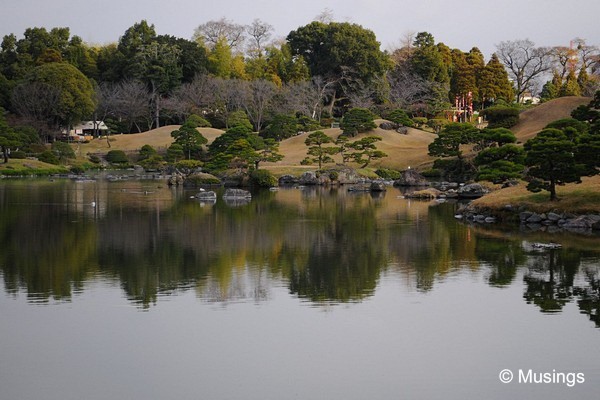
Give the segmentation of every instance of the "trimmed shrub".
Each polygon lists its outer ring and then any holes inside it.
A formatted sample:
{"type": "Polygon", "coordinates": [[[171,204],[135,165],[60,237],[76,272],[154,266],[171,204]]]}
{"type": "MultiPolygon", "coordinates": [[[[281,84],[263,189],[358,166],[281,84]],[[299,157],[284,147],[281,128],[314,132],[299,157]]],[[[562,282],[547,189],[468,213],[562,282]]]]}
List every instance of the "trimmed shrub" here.
{"type": "Polygon", "coordinates": [[[353,108],[345,114],[340,124],[340,127],[346,135],[354,136],[359,133],[366,132],[376,128],[376,124],[374,122],[374,117],[370,110],[363,108],[353,108]]]}
{"type": "Polygon", "coordinates": [[[400,178],[402,174],[398,171],[390,169],[382,168],[375,170],[376,174],[383,179],[391,180],[395,180],[400,178]]]}
{"type": "Polygon", "coordinates": [[[22,151],[18,151],[11,151],[10,156],[8,156],[12,159],[25,159],[26,157],[26,153],[22,151]]]}
{"type": "Polygon", "coordinates": [[[277,180],[270,171],[261,169],[253,170],[250,174],[250,183],[252,186],[265,187],[273,187],[277,186],[278,182],[277,180]]]}
{"type": "Polygon", "coordinates": [[[107,161],[114,164],[124,164],[129,162],[128,158],[125,152],[121,150],[112,150],[107,153],[106,158],[107,161]]]}
{"type": "Polygon", "coordinates": [[[412,127],[414,124],[406,112],[400,109],[396,109],[389,113],[386,118],[390,121],[400,125],[405,126],[412,127]]]}
{"type": "Polygon", "coordinates": [[[489,123],[487,128],[500,128],[498,127],[510,128],[517,124],[519,120],[519,110],[515,108],[504,106],[494,106],[486,109],[481,112],[482,115],[485,116],[489,123]]]}
{"type": "Polygon", "coordinates": [[[58,158],[52,151],[48,150],[47,150],[38,155],[38,159],[39,161],[44,162],[50,164],[57,165],[61,164],[58,158]]]}

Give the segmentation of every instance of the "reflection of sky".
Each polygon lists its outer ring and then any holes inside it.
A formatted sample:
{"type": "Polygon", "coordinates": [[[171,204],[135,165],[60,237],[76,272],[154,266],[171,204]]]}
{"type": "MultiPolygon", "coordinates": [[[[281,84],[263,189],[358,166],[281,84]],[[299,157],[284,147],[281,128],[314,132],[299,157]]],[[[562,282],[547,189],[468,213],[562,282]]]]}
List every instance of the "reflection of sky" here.
{"type": "MultiPolygon", "coordinates": [[[[316,307],[290,295],[283,285],[270,285],[268,301],[252,300],[224,303],[204,302],[192,289],[159,299],[156,306],[144,313],[131,305],[118,286],[109,280],[88,281],[86,290],[76,295],[71,302],[37,306],[27,304],[25,296],[0,296],[3,322],[0,326],[0,386],[6,399],[31,398],[62,399],[151,398],[270,399],[293,398],[330,399],[381,399],[404,398],[449,399],[483,398],[488,399],[524,398],[531,399],[594,398],[598,387],[593,380],[600,372],[597,362],[600,352],[599,331],[579,315],[576,305],[567,306],[561,314],[546,315],[522,301],[522,274],[510,287],[499,289],[486,285],[485,271],[475,272],[463,270],[441,281],[432,292],[423,293],[410,290],[402,277],[393,272],[384,274],[374,296],[361,303],[316,307]],[[498,372],[504,368],[567,371],[574,370],[586,373],[586,384],[571,388],[555,385],[503,385],[498,382],[498,372]]],[[[252,281],[242,273],[239,280],[252,281]]]]}

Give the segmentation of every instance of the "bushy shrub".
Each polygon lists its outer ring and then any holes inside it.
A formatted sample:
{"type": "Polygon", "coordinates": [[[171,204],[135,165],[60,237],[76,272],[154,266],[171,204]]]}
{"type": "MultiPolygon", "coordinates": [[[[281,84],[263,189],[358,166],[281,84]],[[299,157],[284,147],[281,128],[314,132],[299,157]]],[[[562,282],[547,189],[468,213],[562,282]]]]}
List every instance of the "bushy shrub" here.
{"type": "Polygon", "coordinates": [[[354,136],[359,133],[366,132],[376,128],[374,121],[374,117],[370,110],[363,108],[353,108],[345,114],[340,124],[340,127],[346,135],[354,136]]]}
{"type": "Polygon", "coordinates": [[[395,180],[400,178],[402,174],[398,171],[390,169],[382,168],[375,170],[376,174],[383,179],[391,180],[395,180]]]}
{"type": "Polygon", "coordinates": [[[52,151],[48,150],[45,151],[38,155],[38,160],[45,163],[56,165],[58,165],[60,162],[58,158],[52,151]]]}
{"type": "Polygon", "coordinates": [[[428,121],[429,120],[425,117],[415,117],[411,119],[416,127],[421,127],[426,125],[428,121]]]}
{"type": "Polygon", "coordinates": [[[139,162],[139,163],[146,171],[155,170],[159,170],[163,167],[164,163],[162,156],[156,154],[139,162]]]}
{"type": "Polygon", "coordinates": [[[11,159],[25,159],[26,157],[26,153],[22,151],[17,150],[15,151],[11,151],[10,156],[11,159]]]}
{"type": "Polygon", "coordinates": [[[180,160],[184,159],[185,155],[183,149],[183,147],[179,144],[173,143],[175,144],[171,144],[167,150],[166,159],[169,162],[176,162],[180,160]]]}
{"type": "Polygon", "coordinates": [[[101,161],[100,157],[96,156],[98,155],[90,154],[88,158],[90,161],[91,162],[95,164],[99,164],[101,161]]]}
{"type": "Polygon", "coordinates": [[[260,169],[258,170],[253,170],[250,174],[250,183],[252,186],[263,187],[273,187],[277,186],[278,182],[271,172],[267,170],[260,169]]]}
{"type": "Polygon", "coordinates": [[[153,156],[157,155],[157,151],[151,146],[147,144],[146,144],[140,149],[138,157],[138,161],[142,161],[150,158],[153,156]]]}
{"type": "Polygon", "coordinates": [[[106,158],[107,161],[114,164],[124,164],[129,162],[128,158],[125,152],[121,150],[112,150],[107,153],[106,158]]]}
{"type": "Polygon", "coordinates": [[[73,159],[77,157],[76,156],[72,148],[68,143],[60,142],[54,142],[51,147],[52,150],[56,155],[60,161],[65,161],[69,159],[73,159]]]}
{"type": "Polygon", "coordinates": [[[506,106],[494,106],[486,109],[481,112],[482,115],[485,116],[488,122],[488,128],[500,128],[498,127],[510,128],[517,124],[519,120],[519,110],[515,108],[506,106]]]}
{"type": "Polygon", "coordinates": [[[388,120],[397,124],[404,126],[412,127],[414,124],[413,122],[406,112],[400,109],[396,109],[389,113],[386,117],[388,120]]]}
{"type": "Polygon", "coordinates": [[[248,130],[249,132],[253,132],[253,127],[245,112],[243,111],[236,111],[231,113],[227,119],[227,125],[229,129],[228,130],[235,127],[242,126],[248,130]]]}
{"type": "Polygon", "coordinates": [[[85,171],[85,169],[81,166],[71,166],[69,170],[71,173],[79,175],[79,174],[83,174],[85,171]]]}
{"type": "Polygon", "coordinates": [[[217,185],[222,182],[216,177],[212,175],[205,173],[196,173],[186,177],[184,182],[184,186],[190,188],[196,188],[207,185],[217,185]]]}
{"type": "Polygon", "coordinates": [[[196,114],[192,114],[186,119],[186,123],[188,123],[198,128],[199,127],[212,127],[211,123],[209,121],[202,117],[196,114]]]}

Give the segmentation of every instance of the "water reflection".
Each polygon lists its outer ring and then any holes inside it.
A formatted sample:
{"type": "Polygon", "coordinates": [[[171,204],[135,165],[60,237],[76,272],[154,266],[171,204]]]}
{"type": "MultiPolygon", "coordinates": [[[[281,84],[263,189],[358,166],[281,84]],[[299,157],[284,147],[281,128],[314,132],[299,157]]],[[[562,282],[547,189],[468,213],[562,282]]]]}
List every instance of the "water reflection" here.
{"type": "Polygon", "coordinates": [[[576,302],[582,312],[598,325],[599,287],[598,238],[575,239],[565,236],[563,249],[544,252],[533,251],[522,236],[506,231],[483,229],[458,223],[454,219],[455,205],[402,199],[399,191],[391,188],[386,194],[353,193],[341,188],[315,188],[257,192],[249,203],[229,204],[220,199],[212,206],[200,204],[182,190],[172,189],[156,181],[97,182],[45,181],[4,181],[0,186],[0,268],[7,293],[26,292],[32,301],[69,300],[89,282],[101,277],[121,286],[128,300],[146,309],[161,297],[193,290],[205,302],[268,301],[273,286],[285,285],[291,294],[316,304],[362,301],[375,293],[382,274],[392,270],[404,279],[408,287],[418,291],[433,291],[436,284],[460,271],[471,271],[483,274],[490,286],[499,288],[511,286],[522,268],[525,286],[524,300],[544,312],[559,312],[568,302],[576,302]]]}

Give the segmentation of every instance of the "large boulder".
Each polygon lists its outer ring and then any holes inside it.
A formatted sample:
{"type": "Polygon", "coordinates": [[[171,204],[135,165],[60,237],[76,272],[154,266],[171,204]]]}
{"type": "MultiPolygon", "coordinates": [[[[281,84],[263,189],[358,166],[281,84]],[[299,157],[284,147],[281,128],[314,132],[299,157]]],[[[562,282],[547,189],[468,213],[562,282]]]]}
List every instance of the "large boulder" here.
{"type": "Polygon", "coordinates": [[[401,173],[401,177],[394,182],[394,186],[429,186],[429,183],[426,178],[421,175],[418,171],[412,169],[408,169],[401,173]]]}
{"type": "Polygon", "coordinates": [[[470,184],[464,185],[459,188],[457,192],[459,198],[472,199],[481,197],[488,192],[481,184],[477,183],[470,184]]]}
{"type": "Polygon", "coordinates": [[[316,172],[312,171],[308,171],[303,173],[299,180],[299,184],[304,185],[316,185],[320,182],[316,174],[316,172]]]}
{"type": "Polygon", "coordinates": [[[279,178],[278,182],[279,186],[291,186],[295,185],[299,183],[299,179],[298,178],[291,175],[284,175],[279,178]]]}

